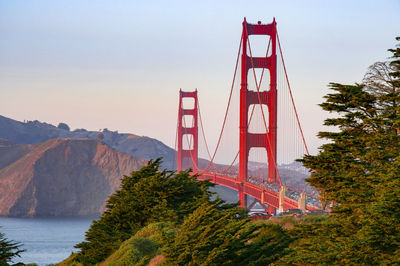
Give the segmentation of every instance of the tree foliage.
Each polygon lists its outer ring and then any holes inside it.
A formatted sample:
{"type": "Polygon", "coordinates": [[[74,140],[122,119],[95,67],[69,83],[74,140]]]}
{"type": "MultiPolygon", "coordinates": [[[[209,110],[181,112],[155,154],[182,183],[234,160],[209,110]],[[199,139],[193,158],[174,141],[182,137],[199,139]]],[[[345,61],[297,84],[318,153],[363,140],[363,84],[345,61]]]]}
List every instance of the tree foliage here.
{"type": "Polygon", "coordinates": [[[166,264],[171,265],[266,265],[276,260],[285,253],[285,248],[290,244],[291,240],[279,225],[268,225],[263,222],[257,223],[250,222],[246,212],[241,208],[225,205],[222,209],[220,204],[217,202],[212,204],[206,203],[201,206],[188,216],[183,223],[178,229],[176,235],[171,239],[167,238],[164,242],[163,253],[166,257],[166,264]]]}
{"type": "Polygon", "coordinates": [[[298,235],[302,235],[296,243],[291,253],[281,260],[283,263],[302,264],[381,264],[400,263],[400,118],[400,48],[389,50],[394,54],[390,61],[377,63],[371,66],[366,74],[362,84],[346,85],[335,83],[330,84],[333,93],[327,95],[321,106],[325,111],[335,113],[338,117],[325,119],[325,125],[332,126],[337,130],[326,132],[320,132],[319,137],[326,139],[330,142],[322,146],[319,154],[315,156],[306,156],[301,160],[305,166],[313,170],[308,182],[321,191],[325,201],[332,202],[332,215],[325,221],[319,224],[301,225],[294,231],[298,235]]]}
{"type": "Polygon", "coordinates": [[[183,171],[178,173],[159,170],[161,160],[149,161],[147,166],[124,177],[120,189],[107,200],[107,209],[99,220],[93,222],[86,235],[86,240],[76,246],[82,250],[64,262],[64,264],[89,265],[100,263],[107,265],[145,265],[154,256],[161,253],[165,258],[163,263],[173,265],[264,265],[275,261],[285,254],[286,249],[293,239],[278,225],[267,225],[263,222],[254,223],[248,218],[246,209],[238,208],[238,204],[227,204],[219,198],[212,199],[213,193],[208,190],[213,185],[208,181],[199,181],[189,175],[189,171],[183,171]]]}
{"type": "Polygon", "coordinates": [[[192,212],[199,206],[205,202],[209,202],[212,194],[208,189],[212,184],[208,181],[199,181],[189,175],[189,171],[184,171],[177,173],[159,169],[161,163],[160,159],[154,161],[150,161],[148,165],[137,171],[132,172],[130,176],[124,176],[120,189],[108,199],[105,211],[99,220],[93,222],[90,228],[86,234],[86,240],[75,247],[82,249],[76,258],[79,262],[90,264],[94,264],[102,261],[106,258],[113,252],[118,249],[122,242],[128,239],[143,227],[151,223],[158,222],[170,222],[174,224],[181,224],[185,216],[192,212]]]}
{"type": "Polygon", "coordinates": [[[70,127],[65,123],[61,123],[63,122],[59,123],[57,127],[60,129],[67,130],[65,131],[70,131],[70,127]]]}
{"type": "Polygon", "coordinates": [[[20,256],[19,254],[25,250],[20,249],[20,244],[17,243],[9,240],[0,232],[0,265],[9,265],[9,264],[13,257],[20,256]]]}

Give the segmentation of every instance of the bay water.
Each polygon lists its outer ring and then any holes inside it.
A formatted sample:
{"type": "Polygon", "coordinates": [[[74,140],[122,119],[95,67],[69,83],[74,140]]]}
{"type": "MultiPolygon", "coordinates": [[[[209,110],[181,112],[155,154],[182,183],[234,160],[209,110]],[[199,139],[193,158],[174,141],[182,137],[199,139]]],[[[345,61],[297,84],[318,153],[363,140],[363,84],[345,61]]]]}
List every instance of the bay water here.
{"type": "Polygon", "coordinates": [[[13,263],[21,262],[26,263],[35,263],[40,266],[44,265],[53,264],[60,262],[69,256],[73,252],[77,251],[74,246],[84,240],[85,233],[89,228],[92,221],[97,217],[73,218],[12,218],[0,217],[0,230],[8,240],[19,242],[26,251],[20,254],[22,256],[14,258],[13,263]]]}

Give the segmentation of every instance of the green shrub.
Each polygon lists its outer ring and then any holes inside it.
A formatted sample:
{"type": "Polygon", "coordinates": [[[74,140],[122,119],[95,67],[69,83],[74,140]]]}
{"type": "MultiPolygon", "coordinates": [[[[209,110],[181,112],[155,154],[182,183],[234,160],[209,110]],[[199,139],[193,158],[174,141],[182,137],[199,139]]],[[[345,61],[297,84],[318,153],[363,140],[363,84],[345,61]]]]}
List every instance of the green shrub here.
{"type": "Polygon", "coordinates": [[[159,222],[161,223],[154,223],[147,226],[138,231],[134,236],[127,240],[121,245],[119,249],[106,259],[102,265],[108,265],[112,266],[117,265],[147,265],[150,260],[156,255],[159,254],[159,248],[161,247],[162,237],[172,237],[175,233],[174,229],[171,224],[167,223],[159,222]]]}

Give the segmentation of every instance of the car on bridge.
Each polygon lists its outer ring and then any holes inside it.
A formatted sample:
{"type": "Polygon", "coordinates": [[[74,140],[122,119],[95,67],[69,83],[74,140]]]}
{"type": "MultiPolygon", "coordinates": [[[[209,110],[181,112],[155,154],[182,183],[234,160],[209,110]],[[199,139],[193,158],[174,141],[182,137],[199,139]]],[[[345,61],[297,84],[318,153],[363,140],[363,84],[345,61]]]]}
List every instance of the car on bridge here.
{"type": "Polygon", "coordinates": [[[272,215],[268,214],[270,213],[260,212],[251,212],[253,213],[249,213],[249,217],[253,220],[265,220],[269,219],[272,215]]]}
{"type": "Polygon", "coordinates": [[[295,217],[303,216],[304,214],[302,210],[300,209],[287,209],[287,210],[278,214],[278,217],[288,216],[295,217]]]}

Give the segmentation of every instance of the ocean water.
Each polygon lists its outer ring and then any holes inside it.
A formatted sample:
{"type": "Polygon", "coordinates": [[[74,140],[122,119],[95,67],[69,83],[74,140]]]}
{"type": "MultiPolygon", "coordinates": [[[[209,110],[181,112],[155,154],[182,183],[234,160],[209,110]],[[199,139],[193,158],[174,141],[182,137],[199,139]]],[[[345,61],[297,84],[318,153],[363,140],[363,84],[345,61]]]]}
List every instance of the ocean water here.
{"type": "Polygon", "coordinates": [[[41,266],[44,265],[57,263],[68,257],[73,251],[77,251],[73,246],[84,240],[85,233],[89,228],[94,217],[88,218],[8,218],[0,217],[0,231],[9,239],[21,243],[26,251],[22,253],[20,258],[17,258],[12,262],[35,263],[41,266]]]}

